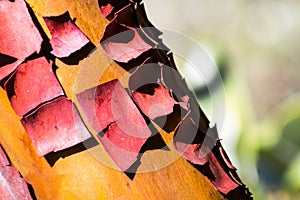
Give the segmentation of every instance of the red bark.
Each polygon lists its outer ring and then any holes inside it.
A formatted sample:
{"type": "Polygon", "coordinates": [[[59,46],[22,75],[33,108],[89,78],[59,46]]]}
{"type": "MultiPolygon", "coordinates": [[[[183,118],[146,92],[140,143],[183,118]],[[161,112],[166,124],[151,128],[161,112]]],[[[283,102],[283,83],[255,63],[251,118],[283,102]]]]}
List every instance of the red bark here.
{"type": "Polygon", "coordinates": [[[84,116],[95,131],[99,133],[98,137],[105,148],[111,157],[122,171],[126,171],[137,159],[138,154],[142,146],[151,135],[151,133],[144,119],[135,105],[118,80],[114,80],[87,90],[77,95],[78,102],[84,116]]]}
{"type": "Polygon", "coordinates": [[[44,17],[44,19],[47,25],[52,37],[50,41],[51,45],[53,49],[51,52],[55,56],[60,58],[69,56],[72,53],[80,49],[89,42],[89,40],[75,24],[71,19],[68,13],[55,17],[44,17]]]}
{"type": "Polygon", "coordinates": [[[26,182],[21,178],[19,173],[18,172],[13,166],[9,166],[10,164],[1,146],[0,147],[0,198],[3,199],[23,199],[30,200],[32,199],[28,189],[27,186],[26,182]]]}
{"type": "Polygon", "coordinates": [[[27,57],[35,52],[39,52],[41,47],[42,39],[37,29],[34,25],[30,16],[27,10],[26,5],[24,1],[19,0],[14,2],[8,1],[1,1],[0,8],[0,53],[16,58],[17,60],[16,62],[9,64],[0,68],[0,80],[9,74],[27,57]]]}
{"type": "Polygon", "coordinates": [[[13,108],[18,115],[22,116],[28,112],[35,108],[39,105],[56,97],[60,95],[63,95],[63,91],[52,70],[52,63],[50,60],[49,62],[43,57],[37,59],[29,61],[25,63],[20,65],[13,76],[9,79],[6,85],[8,87],[12,85],[14,90],[14,95],[10,96],[10,100],[13,108]]]}
{"type": "Polygon", "coordinates": [[[23,199],[30,200],[32,199],[28,189],[25,181],[20,177],[19,173],[14,167],[10,166],[4,166],[0,167],[0,180],[1,178],[0,185],[0,195],[1,199],[23,199]]]}
{"type": "Polygon", "coordinates": [[[158,117],[165,116],[172,113],[174,105],[177,103],[170,95],[169,90],[161,86],[156,87],[158,88],[154,88],[154,93],[153,95],[145,94],[137,92],[133,92],[132,96],[134,100],[145,115],[149,117],[150,119],[154,119],[158,117]]]}
{"type": "Polygon", "coordinates": [[[50,152],[54,151],[55,152],[60,150],[65,149],[81,142],[90,137],[90,135],[78,114],[78,113],[72,102],[64,97],[60,97],[52,101],[43,105],[30,115],[25,117],[22,121],[23,124],[37,151],[39,156],[43,156],[50,152]]]}

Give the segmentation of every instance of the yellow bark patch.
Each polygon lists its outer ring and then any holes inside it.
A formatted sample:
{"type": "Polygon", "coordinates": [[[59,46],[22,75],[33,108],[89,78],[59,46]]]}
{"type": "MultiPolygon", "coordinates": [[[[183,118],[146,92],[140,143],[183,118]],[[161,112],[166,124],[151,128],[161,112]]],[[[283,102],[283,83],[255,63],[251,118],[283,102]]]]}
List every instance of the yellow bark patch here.
{"type": "Polygon", "coordinates": [[[5,92],[1,87],[0,90],[0,142],[10,159],[12,163],[20,172],[26,181],[30,183],[35,189],[37,197],[39,197],[42,199],[55,199],[55,195],[58,188],[56,188],[56,179],[50,167],[45,159],[38,156],[32,143],[29,137],[23,127],[21,123],[19,118],[13,110],[5,92]]]}

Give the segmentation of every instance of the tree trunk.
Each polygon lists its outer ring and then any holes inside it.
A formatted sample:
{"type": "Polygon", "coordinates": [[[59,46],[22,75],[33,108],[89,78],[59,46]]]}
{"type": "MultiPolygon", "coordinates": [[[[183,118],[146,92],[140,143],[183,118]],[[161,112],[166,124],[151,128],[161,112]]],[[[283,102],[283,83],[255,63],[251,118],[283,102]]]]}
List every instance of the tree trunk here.
{"type": "Polygon", "coordinates": [[[0,1],[0,60],[0,150],[1,176],[6,184],[0,185],[0,196],[9,199],[166,199],[252,199],[251,194],[238,177],[219,140],[216,128],[209,128],[209,122],[177,70],[172,56],[159,38],[160,33],[147,19],[143,5],[140,1],[87,0],[61,1],[50,1],[23,0],[7,1],[0,1]],[[152,106],[159,105],[159,110],[152,106]]]}

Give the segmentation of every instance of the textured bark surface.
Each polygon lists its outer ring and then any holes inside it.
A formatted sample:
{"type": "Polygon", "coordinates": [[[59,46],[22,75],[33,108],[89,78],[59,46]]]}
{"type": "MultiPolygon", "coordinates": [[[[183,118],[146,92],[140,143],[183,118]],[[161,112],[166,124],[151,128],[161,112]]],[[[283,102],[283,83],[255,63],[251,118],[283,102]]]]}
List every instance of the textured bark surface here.
{"type": "Polygon", "coordinates": [[[71,147],[91,137],[83,122],[82,122],[78,113],[75,107],[72,102],[64,97],[60,97],[54,100],[53,100],[48,103],[44,104],[31,114],[27,116],[22,119],[22,123],[27,133],[36,149],[39,156],[43,156],[53,151],[55,152],[61,150],[71,147]]]}
{"type": "Polygon", "coordinates": [[[136,162],[138,158],[138,154],[146,141],[151,135],[151,133],[143,117],[123,87],[118,80],[113,80],[94,88],[92,88],[77,95],[78,102],[88,122],[96,132],[101,134],[97,136],[108,153],[120,169],[121,171],[125,171],[136,162]]]}
{"type": "Polygon", "coordinates": [[[1,177],[10,180],[14,179],[19,181],[1,186],[3,195],[8,195],[10,189],[19,188],[23,191],[21,199],[30,199],[30,195],[39,199],[224,199],[251,199],[251,194],[240,180],[221,145],[216,128],[209,128],[209,122],[181,76],[177,71],[172,55],[159,38],[162,33],[153,27],[146,16],[143,4],[139,1],[90,0],[54,1],[17,0],[0,2],[0,14],[5,17],[0,19],[0,81],[0,143],[4,150],[0,152],[0,160],[5,166],[10,163],[6,158],[7,154],[12,166],[1,168],[1,177]],[[26,182],[32,186],[29,193],[26,182]],[[20,172],[21,178],[16,170],[20,172]]]}
{"type": "Polygon", "coordinates": [[[51,52],[53,55],[60,58],[69,56],[72,53],[80,49],[89,42],[88,38],[79,30],[75,24],[71,19],[69,14],[68,12],[60,16],[54,17],[44,17],[45,22],[50,32],[52,39],[51,37],[50,43],[53,49],[51,52]]]}
{"type": "Polygon", "coordinates": [[[0,24],[1,24],[0,29],[1,34],[0,41],[0,53],[14,58],[18,60],[16,61],[0,67],[0,80],[6,76],[10,73],[27,57],[31,54],[35,52],[39,52],[41,47],[42,38],[39,33],[37,29],[34,25],[27,9],[24,1],[16,1],[14,4],[9,1],[1,1],[0,8],[1,15],[0,24]]]}
{"type": "Polygon", "coordinates": [[[6,83],[5,87],[8,92],[12,106],[17,114],[21,117],[32,110],[42,103],[58,97],[59,95],[63,95],[63,91],[60,85],[53,72],[52,67],[52,61],[48,62],[45,58],[41,57],[24,63],[18,66],[17,70],[15,72],[6,83]]]}

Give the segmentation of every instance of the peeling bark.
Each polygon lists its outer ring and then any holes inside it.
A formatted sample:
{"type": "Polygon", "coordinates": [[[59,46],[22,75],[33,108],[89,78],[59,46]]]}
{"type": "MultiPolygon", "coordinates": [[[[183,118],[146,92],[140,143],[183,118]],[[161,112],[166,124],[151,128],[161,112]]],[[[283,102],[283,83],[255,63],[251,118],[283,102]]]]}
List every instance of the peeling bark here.
{"type": "Polygon", "coordinates": [[[23,199],[30,200],[32,199],[26,183],[20,176],[19,172],[12,166],[10,166],[10,163],[6,157],[6,156],[1,146],[0,147],[0,195],[1,199],[23,199]]]}
{"type": "Polygon", "coordinates": [[[111,81],[85,91],[77,95],[77,99],[80,107],[81,108],[88,123],[92,126],[95,131],[99,133],[98,137],[108,153],[122,171],[126,171],[137,159],[138,154],[142,146],[151,135],[151,133],[144,119],[127,93],[118,80],[113,80],[111,81]]]}
{"type": "MultiPolygon", "coordinates": [[[[21,0],[5,1],[0,2],[0,25],[0,81],[5,82],[4,86],[14,112],[18,115],[30,139],[34,147],[32,152],[53,161],[48,170],[53,170],[48,174],[44,176],[51,181],[52,174],[64,172],[64,168],[54,171],[53,166],[56,161],[67,156],[72,158],[57,162],[58,166],[65,161],[70,168],[74,167],[72,173],[66,173],[64,176],[74,173],[74,169],[79,170],[81,175],[85,173],[85,169],[79,169],[74,166],[69,166],[76,153],[83,153],[83,142],[90,141],[93,147],[99,145],[93,139],[86,125],[93,128],[98,133],[97,138],[117,167],[129,177],[132,182],[128,183],[126,189],[136,180],[135,175],[141,163],[141,159],[149,152],[160,150],[171,150],[167,146],[161,133],[156,130],[155,124],[171,135],[174,148],[186,161],[180,161],[182,166],[186,164],[206,176],[215,188],[227,199],[252,199],[251,194],[239,178],[234,167],[231,163],[220,142],[216,127],[210,128],[209,121],[199,106],[195,97],[177,70],[172,54],[159,37],[162,33],[151,24],[147,17],[143,4],[138,0],[108,0],[98,1],[99,11],[108,19],[103,24],[107,23],[105,30],[98,30],[104,32],[100,44],[111,59],[129,73],[128,88],[124,88],[118,80],[112,80],[77,94],[79,109],[84,116],[85,120],[81,119],[73,102],[65,97],[64,91],[55,73],[56,67],[53,63],[58,59],[67,64],[77,64],[84,59],[88,59],[95,46],[95,34],[87,22],[87,26],[78,26],[76,20],[80,20],[82,25],[84,20],[80,18],[82,13],[78,11],[78,5],[83,5],[81,1],[76,1],[76,7],[53,16],[43,15],[38,18],[30,5],[21,0]],[[50,32],[51,38],[47,36],[40,22],[42,18],[50,32]],[[73,18],[77,10],[77,19],[73,18]],[[93,38],[94,45],[89,38],[93,38]]],[[[17,199],[30,199],[30,195],[25,187],[26,183],[20,178],[17,170],[8,165],[8,161],[4,152],[0,150],[1,176],[8,184],[1,186],[7,198],[20,193],[12,191],[19,187],[16,191],[24,191],[17,199]]],[[[96,167],[101,168],[91,158],[93,171],[88,171],[90,179],[93,175],[96,167]]],[[[53,194],[53,196],[65,195],[69,197],[75,198],[74,193],[67,194],[53,194]]],[[[158,175],[159,178],[173,179],[171,177],[158,175]]],[[[30,175],[24,174],[33,182],[38,179],[30,179],[30,175]]],[[[93,5],[94,1],[87,1],[86,4],[93,5]]],[[[128,181],[123,175],[120,179],[128,181]]],[[[64,187],[67,181],[61,183],[64,187]]],[[[135,194],[139,197],[145,194],[135,194]]],[[[33,166],[41,170],[38,166],[33,166]]]]}
{"type": "Polygon", "coordinates": [[[54,55],[59,58],[67,57],[72,53],[80,49],[89,42],[88,38],[81,32],[71,19],[69,14],[68,12],[60,16],[52,17],[44,17],[44,19],[52,37],[50,41],[53,50],[50,52],[54,55]]]}
{"type": "Polygon", "coordinates": [[[28,116],[24,117],[22,120],[23,125],[35,147],[37,151],[39,156],[43,156],[53,151],[55,152],[75,145],[81,142],[90,137],[89,133],[78,114],[78,113],[72,102],[64,97],[60,97],[43,105],[39,108],[33,113],[28,116]]]}
{"type": "Polygon", "coordinates": [[[63,91],[60,85],[53,72],[52,67],[52,61],[48,62],[44,57],[29,61],[20,65],[17,69],[13,76],[9,79],[5,85],[9,97],[13,108],[20,117],[24,115],[41,104],[57,97],[60,95],[63,95],[63,91]]]}

